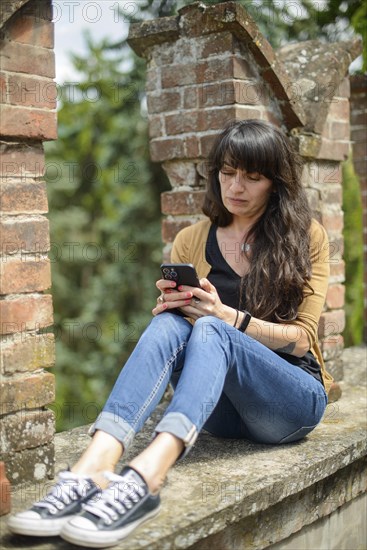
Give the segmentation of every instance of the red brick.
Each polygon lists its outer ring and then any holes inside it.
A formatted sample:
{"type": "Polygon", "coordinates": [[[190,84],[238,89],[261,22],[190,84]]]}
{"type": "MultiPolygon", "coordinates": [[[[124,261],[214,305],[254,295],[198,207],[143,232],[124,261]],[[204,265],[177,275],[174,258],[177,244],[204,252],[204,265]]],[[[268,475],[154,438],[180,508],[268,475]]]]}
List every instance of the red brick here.
{"type": "Polygon", "coordinates": [[[353,144],[353,152],[356,158],[357,159],[361,158],[364,159],[367,157],[366,144],[367,143],[360,142],[353,144]]]}
{"type": "Polygon", "coordinates": [[[42,145],[37,143],[29,144],[9,142],[11,143],[1,142],[0,145],[0,177],[3,182],[9,181],[13,178],[31,176],[39,178],[43,176],[45,164],[44,157],[44,153],[42,145]]]}
{"type": "Polygon", "coordinates": [[[9,75],[8,80],[8,101],[10,104],[50,109],[56,109],[56,102],[57,92],[55,81],[29,77],[22,75],[9,75]]]}
{"type": "Polygon", "coordinates": [[[342,140],[349,140],[350,138],[350,129],[349,120],[348,122],[342,121],[331,121],[329,124],[328,130],[329,138],[335,140],[339,139],[342,140]]]}
{"type": "Polygon", "coordinates": [[[36,216],[22,221],[16,218],[2,219],[0,222],[0,251],[4,254],[10,254],[30,252],[31,253],[47,252],[50,246],[49,235],[49,224],[48,219],[41,216],[36,216]]]}
{"type": "Polygon", "coordinates": [[[366,125],[366,111],[365,109],[361,109],[353,108],[350,118],[350,122],[353,127],[358,126],[362,127],[366,125]]]}
{"type": "Polygon", "coordinates": [[[337,141],[329,140],[322,138],[321,146],[318,152],[317,157],[318,159],[333,160],[345,160],[349,157],[350,145],[349,141],[337,141]]]}
{"type": "Polygon", "coordinates": [[[204,199],[205,191],[201,190],[202,191],[175,191],[165,192],[161,194],[161,205],[163,214],[179,215],[196,214],[201,214],[201,207],[204,199]]]}
{"type": "Polygon", "coordinates": [[[50,288],[51,284],[51,277],[50,260],[47,258],[36,260],[27,259],[27,257],[11,259],[5,256],[0,261],[0,295],[42,291],[50,288]]]}
{"type": "Polygon", "coordinates": [[[161,76],[162,88],[171,88],[179,86],[183,86],[196,84],[197,80],[197,65],[192,63],[188,64],[172,65],[162,67],[161,72],[161,76]]]}
{"type": "Polygon", "coordinates": [[[54,413],[50,410],[39,410],[37,411],[23,411],[3,417],[0,429],[0,436],[2,443],[2,452],[18,452],[27,449],[38,447],[46,444],[52,440],[55,432],[54,413]]]}
{"type": "Polygon", "coordinates": [[[10,39],[21,43],[28,44],[45,48],[54,48],[54,26],[52,22],[32,16],[19,13],[12,18],[10,23],[7,27],[6,32],[10,39]]]}
{"type": "Polygon", "coordinates": [[[343,282],[345,278],[345,262],[341,259],[338,260],[338,261],[330,263],[330,278],[334,280],[334,281],[343,282]]]}
{"type": "Polygon", "coordinates": [[[177,91],[166,91],[161,93],[157,96],[153,96],[152,94],[148,94],[147,97],[148,113],[158,113],[171,111],[175,111],[181,109],[181,94],[177,91]]]}
{"type": "Polygon", "coordinates": [[[337,119],[345,121],[349,120],[350,113],[349,100],[346,98],[334,98],[330,104],[328,116],[328,120],[333,119],[337,119]]]}
{"type": "Polygon", "coordinates": [[[334,204],[338,205],[342,204],[343,196],[343,190],[341,185],[339,184],[335,184],[337,185],[332,185],[324,187],[322,190],[322,199],[324,203],[330,205],[334,204]]]}
{"type": "Polygon", "coordinates": [[[198,105],[198,97],[199,91],[198,87],[194,86],[192,87],[185,87],[183,90],[183,108],[186,109],[196,109],[198,105]]]}
{"type": "Polygon", "coordinates": [[[332,339],[321,340],[320,344],[323,357],[325,361],[336,358],[340,357],[342,351],[344,347],[344,340],[342,335],[338,334],[332,339]]]}
{"type": "Polygon", "coordinates": [[[50,294],[44,295],[25,295],[21,297],[0,300],[0,334],[10,334],[27,330],[33,330],[45,327],[50,327],[53,323],[53,317],[52,298],[50,294]]]}
{"type": "Polygon", "coordinates": [[[210,152],[218,133],[217,134],[205,135],[207,136],[200,137],[200,147],[201,157],[207,158],[210,152]]]}
{"type": "Polygon", "coordinates": [[[160,82],[160,74],[156,68],[149,68],[146,73],[146,81],[145,88],[147,92],[153,92],[157,90],[157,89],[161,87],[160,82]]]}
{"type": "Polygon", "coordinates": [[[23,73],[53,78],[55,77],[55,58],[52,50],[26,44],[22,44],[15,42],[0,40],[0,62],[2,70],[7,71],[23,73]]]}
{"type": "Polygon", "coordinates": [[[186,219],[163,219],[162,224],[162,238],[163,242],[167,243],[172,242],[177,234],[180,230],[193,224],[198,219],[190,219],[184,218],[186,219]]]}
{"type": "Polygon", "coordinates": [[[326,297],[326,304],[329,309],[338,309],[344,307],[345,290],[345,286],[340,284],[335,284],[329,286],[326,297]]]}
{"type": "Polygon", "coordinates": [[[0,104],[8,103],[7,102],[7,75],[4,74],[6,73],[0,73],[0,104]]]}
{"type": "Polygon", "coordinates": [[[163,126],[162,115],[158,115],[156,116],[150,116],[149,119],[149,136],[152,140],[152,138],[161,137],[165,134],[164,128],[163,126]]]}
{"type": "Polygon", "coordinates": [[[350,81],[348,77],[346,77],[340,83],[335,95],[338,97],[347,98],[351,97],[350,96],[350,81]]]}
{"type": "Polygon", "coordinates": [[[54,366],[55,362],[55,339],[53,333],[49,333],[35,334],[24,331],[20,333],[8,335],[2,339],[2,344],[0,348],[1,366],[1,374],[7,375],[17,373],[31,372],[43,368],[49,368],[54,366]]]}
{"type": "Polygon", "coordinates": [[[6,183],[0,183],[0,201],[2,214],[31,214],[48,213],[48,208],[46,184],[44,182],[6,183]]]}
{"type": "Polygon", "coordinates": [[[214,84],[207,84],[198,88],[199,102],[199,107],[215,107],[237,103],[245,105],[266,105],[269,101],[267,93],[264,87],[262,87],[255,81],[248,80],[244,81],[234,80],[230,80],[225,82],[218,82],[214,84]]]}
{"type": "MultiPolygon", "coordinates": [[[[274,125],[278,127],[279,127],[288,120],[288,121],[291,119],[289,119],[287,114],[283,113],[283,120],[277,116],[274,112],[269,109],[263,109],[263,114],[261,118],[268,121],[274,125]]],[[[288,127],[291,128],[293,124],[289,123],[288,127]]]]}
{"type": "Polygon", "coordinates": [[[195,159],[199,157],[200,155],[200,140],[195,136],[189,136],[184,139],[184,145],[185,157],[191,159],[195,159]]]}
{"type": "Polygon", "coordinates": [[[185,157],[184,145],[184,141],[180,138],[181,139],[169,139],[151,140],[150,145],[150,151],[151,159],[156,162],[166,160],[185,157]]]}
{"type": "Polygon", "coordinates": [[[53,402],[55,398],[55,382],[54,375],[47,373],[39,373],[25,377],[14,379],[12,377],[8,379],[4,379],[0,385],[2,398],[2,408],[3,414],[18,411],[24,409],[32,409],[44,406],[53,402]]]}
{"type": "Polygon", "coordinates": [[[366,122],[366,126],[363,128],[356,128],[352,127],[351,130],[351,139],[355,142],[360,142],[364,143],[366,142],[367,126],[367,119],[366,122]]]}
{"type": "Polygon", "coordinates": [[[350,76],[350,81],[351,87],[353,94],[363,92],[365,93],[367,88],[367,75],[365,74],[359,73],[350,76]]]}
{"type": "Polygon", "coordinates": [[[307,197],[307,199],[312,211],[316,211],[320,209],[320,203],[321,203],[319,194],[318,190],[314,189],[306,188],[305,190],[307,197]]]}
{"type": "Polygon", "coordinates": [[[337,341],[336,335],[343,332],[345,325],[345,312],[341,309],[337,309],[339,310],[328,311],[321,314],[318,333],[320,338],[324,338],[328,343],[337,341]]]}
{"type": "Polygon", "coordinates": [[[183,133],[190,133],[201,130],[199,123],[199,117],[200,113],[197,111],[189,111],[191,112],[180,113],[168,115],[165,118],[165,127],[167,135],[175,135],[183,133]]]}
{"type": "Polygon", "coordinates": [[[198,58],[204,58],[226,54],[233,53],[235,44],[235,40],[233,34],[230,32],[221,32],[217,33],[212,33],[202,38],[197,40],[198,58]]]}
{"type": "Polygon", "coordinates": [[[324,226],[328,233],[341,233],[343,229],[344,225],[343,218],[343,211],[335,212],[331,211],[323,210],[322,215],[322,225],[324,226]]]}
{"type": "Polygon", "coordinates": [[[32,139],[49,140],[53,140],[57,138],[57,119],[56,112],[45,111],[7,105],[2,105],[2,114],[0,124],[0,133],[5,136],[32,139]]]}
{"type": "Polygon", "coordinates": [[[219,77],[222,80],[234,77],[233,76],[233,60],[229,57],[223,59],[216,59],[218,58],[210,59],[198,63],[196,67],[196,83],[204,83],[212,81],[218,81],[219,77]]]}
{"type": "Polygon", "coordinates": [[[317,184],[321,185],[322,189],[325,189],[328,185],[342,182],[342,172],[340,162],[332,162],[334,161],[326,162],[320,161],[316,161],[309,164],[309,172],[312,177],[312,181],[317,184]]]}

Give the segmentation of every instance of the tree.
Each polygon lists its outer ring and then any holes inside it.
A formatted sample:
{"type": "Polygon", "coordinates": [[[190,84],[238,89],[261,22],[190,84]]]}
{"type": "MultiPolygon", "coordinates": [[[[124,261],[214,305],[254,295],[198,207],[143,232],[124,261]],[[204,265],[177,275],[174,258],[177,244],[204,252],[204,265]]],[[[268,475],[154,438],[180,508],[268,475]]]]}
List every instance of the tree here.
{"type": "Polygon", "coordinates": [[[137,58],[126,58],[125,52],[111,58],[106,43],[96,45],[87,37],[88,54],[83,58],[74,56],[74,64],[82,76],[78,85],[60,87],[59,141],[47,145],[47,174],[49,194],[51,234],[51,253],[57,351],[57,397],[58,429],[86,422],[102,405],[121,367],[150,318],[157,291],[153,282],[158,278],[161,255],[160,222],[160,194],[168,185],[160,166],[150,163],[148,151],[147,122],[141,107],[144,77],[144,62],[137,58]],[[85,418],[85,408],[88,403],[90,414],[85,418]],[[122,69],[129,62],[128,70],[122,69]]]}

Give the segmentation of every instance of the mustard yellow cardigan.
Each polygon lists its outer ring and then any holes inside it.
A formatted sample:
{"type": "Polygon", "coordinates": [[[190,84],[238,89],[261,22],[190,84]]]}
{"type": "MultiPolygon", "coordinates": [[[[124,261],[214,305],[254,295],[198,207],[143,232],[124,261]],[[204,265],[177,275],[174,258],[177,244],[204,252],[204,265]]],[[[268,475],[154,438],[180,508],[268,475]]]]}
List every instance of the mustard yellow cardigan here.
{"type": "MultiPolygon", "coordinates": [[[[330,389],[333,379],[330,374],[326,371],[318,340],[318,325],[320,316],[324,306],[329,276],[329,247],[328,238],[325,230],[316,220],[312,220],[310,242],[312,270],[312,276],[309,282],[313,290],[313,295],[306,295],[298,310],[297,318],[289,323],[303,328],[308,336],[310,349],[319,362],[326,392],[330,389]]],[[[212,266],[206,261],[205,251],[208,235],[211,224],[210,220],[206,219],[183,229],[177,235],[174,241],[171,254],[171,263],[192,263],[196,268],[199,278],[207,277],[212,266]]]]}

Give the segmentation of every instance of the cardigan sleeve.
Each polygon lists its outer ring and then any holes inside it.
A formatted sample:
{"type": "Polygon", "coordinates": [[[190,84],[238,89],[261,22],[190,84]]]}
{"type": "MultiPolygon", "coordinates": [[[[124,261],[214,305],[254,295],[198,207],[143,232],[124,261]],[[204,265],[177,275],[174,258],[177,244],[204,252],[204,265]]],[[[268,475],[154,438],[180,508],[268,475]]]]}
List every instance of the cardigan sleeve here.
{"type": "Polygon", "coordinates": [[[176,236],[173,243],[171,253],[171,263],[190,263],[189,254],[188,233],[187,228],[180,231],[176,236]]]}
{"type": "Polygon", "coordinates": [[[329,266],[329,243],[326,230],[314,219],[311,226],[311,236],[310,245],[312,273],[309,283],[313,292],[305,288],[304,298],[299,307],[297,317],[291,324],[302,327],[306,331],[309,341],[310,349],[313,348],[318,339],[318,326],[320,317],[323,310],[328,286],[330,269],[329,266]]]}

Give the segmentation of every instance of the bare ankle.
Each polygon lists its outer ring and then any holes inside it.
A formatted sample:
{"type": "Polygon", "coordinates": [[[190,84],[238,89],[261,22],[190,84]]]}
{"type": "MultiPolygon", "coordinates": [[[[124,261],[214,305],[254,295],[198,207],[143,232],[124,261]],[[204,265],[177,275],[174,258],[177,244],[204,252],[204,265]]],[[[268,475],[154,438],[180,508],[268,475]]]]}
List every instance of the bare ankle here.
{"type": "Polygon", "coordinates": [[[144,465],[138,463],[137,461],[133,460],[129,465],[139,473],[146,483],[148,487],[151,494],[155,494],[159,493],[164,484],[166,476],[160,473],[156,473],[152,472],[149,468],[144,467],[144,465]]]}

